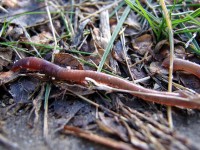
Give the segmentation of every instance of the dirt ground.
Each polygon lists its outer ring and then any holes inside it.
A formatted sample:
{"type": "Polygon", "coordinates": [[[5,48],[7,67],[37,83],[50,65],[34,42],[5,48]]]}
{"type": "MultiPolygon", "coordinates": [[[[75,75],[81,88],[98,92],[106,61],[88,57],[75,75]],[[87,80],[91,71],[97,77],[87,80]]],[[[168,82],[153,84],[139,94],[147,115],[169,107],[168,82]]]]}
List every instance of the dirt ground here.
{"type": "Polygon", "coordinates": [[[186,137],[188,137],[200,150],[200,125],[199,127],[200,121],[200,112],[198,111],[197,111],[192,114],[178,114],[174,115],[174,126],[176,130],[180,132],[180,133],[186,137]]]}
{"type": "Polygon", "coordinates": [[[69,135],[62,135],[58,133],[53,133],[56,128],[55,126],[56,124],[56,120],[52,118],[49,118],[50,139],[48,145],[45,141],[43,137],[42,124],[42,119],[40,120],[38,125],[36,128],[32,129],[30,127],[27,123],[28,113],[21,115],[8,117],[5,121],[4,127],[6,134],[7,139],[12,142],[13,145],[16,145],[16,148],[10,147],[0,144],[0,149],[3,150],[12,149],[27,150],[25,149],[33,150],[37,149],[38,150],[46,150],[51,149],[64,150],[76,150],[83,149],[81,150],[96,149],[104,149],[104,146],[97,144],[92,143],[92,142],[69,135]]]}
{"type": "MultiPolygon", "coordinates": [[[[6,134],[6,136],[12,143],[17,145],[17,149],[23,150],[27,149],[32,150],[38,149],[39,150],[45,150],[49,149],[66,150],[70,149],[71,150],[80,150],[78,149],[87,150],[95,150],[110,149],[108,148],[103,146],[89,141],[84,139],[69,135],[63,135],[59,133],[54,133],[55,128],[56,130],[57,121],[55,118],[51,117],[49,119],[50,139],[50,143],[46,144],[43,138],[42,123],[43,122],[42,117],[40,117],[41,119],[37,127],[33,129],[27,124],[28,113],[26,113],[22,115],[13,115],[7,118],[4,123],[4,127],[6,134]]],[[[181,133],[182,135],[186,137],[195,145],[200,148],[200,125],[199,127],[200,119],[200,114],[199,110],[191,113],[186,112],[184,115],[183,111],[177,112],[176,110],[176,114],[174,111],[173,115],[174,123],[174,127],[176,131],[181,133]]],[[[0,149],[5,150],[10,149],[14,149],[16,148],[12,148],[1,145],[0,149]]]]}

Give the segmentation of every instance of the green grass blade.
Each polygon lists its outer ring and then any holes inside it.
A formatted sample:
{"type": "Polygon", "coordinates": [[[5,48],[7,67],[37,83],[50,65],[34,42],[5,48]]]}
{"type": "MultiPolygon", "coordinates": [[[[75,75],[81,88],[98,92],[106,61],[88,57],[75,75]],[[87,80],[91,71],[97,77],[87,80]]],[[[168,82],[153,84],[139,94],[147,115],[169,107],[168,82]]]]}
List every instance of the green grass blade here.
{"type": "Polygon", "coordinates": [[[181,23],[187,22],[193,19],[194,18],[199,17],[200,15],[200,8],[198,8],[198,9],[191,13],[187,15],[186,16],[186,17],[178,19],[174,19],[172,22],[172,25],[175,26],[179,25],[181,23]]]}
{"type": "Polygon", "coordinates": [[[48,102],[51,89],[51,85],[49,84],[47,84],[45,94],[44,109],[45,110],[44,113],[44,120],[43,133],[46,141],[48,138],[48,102]]]}

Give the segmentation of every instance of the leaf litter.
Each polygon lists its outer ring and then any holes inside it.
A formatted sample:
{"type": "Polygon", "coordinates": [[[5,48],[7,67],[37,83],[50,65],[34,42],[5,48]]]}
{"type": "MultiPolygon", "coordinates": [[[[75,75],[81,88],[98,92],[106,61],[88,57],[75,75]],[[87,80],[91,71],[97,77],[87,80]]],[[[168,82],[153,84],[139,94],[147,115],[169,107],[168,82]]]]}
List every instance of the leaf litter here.
{"type": "MultiPolygon", "coordinates": [[[[1,122],[6,121],[0,128],[6,131],[0,133],[0,142],[5,145],[1,148],[9,147],[16,149],[24,149],[24,147],[35,148],[33,145],[40,149],[48,146],[41,144],[42,132],[42,119],[44,110],[43,106],[44,92],[44,84],[51,83],[52,89],[49,99],[49,117],[48,121],[51,138],[47,142],[49,147],[58,149],[62,149],[68,147],[74,149],[80,149],[77,141],[69,144],[78,145],[72,148],[67,143],[70,134],[116,149],[198,149],[198,133],[193,135],[198,128],[192,130],[192,126],[199,122],[199,112],[195,110],[187,110],[180,108],[173,108],[173,114],[175,122],[175,126],[179,124],[179,117],[190,119],[196,118],[194,124],[188,123],[188,129],[191,133],[184,133],[180,125],[173,130],[169,128],[166,119],[166,108],[160,105],[143,101],[126,93],[106,91],[106,89],[100,90],[91,82],[78,85],[70,82],[66,83],[42,74],[32,73],[27,74],[28,70],[24,70],[19,74],[8,71],[16,59],[37,55],[51,61],[52,54],[54,58],[54,63],[69,69],[90,70],[96,70],[99,64],[113,32],[117,24],[119,17],[126,7],[116,8],[116,4],[125,6],[124,1],[117,1],[114,5],[113,1],[103,2],[104,1],[74,3],[74,4],[62,0],[56,1],[47,1],[53,21],[53,26],[57,39],[58,46],[55,48],[61,52],[53,55],[53,51],[55,42],[53,38],[51,25],[50,25],[46,11],[44,2],[34,1],[20,1],[16,0],[11,3],[3,0],[2,7],[3,12],[0,13],[1,29],[1,37],[0,41],[1,47],[0,69],[1,69],[0,79],[1,91],[5,92],[0,94],[1,106],[1,122]],[[14,118],[20,118],[22,123],[17,122],[14,118]],[[27,143],[22,141],[30,137],[27,143]],[[10,103],[6,102],[5,99],[10,99],[10,103]],[[62,144],[56,147],[56,142],[62,144]],[[15,125],[11,125],[13,120],[15,125]],[[108,15],[116,14],[112,16],[108,15]]],[[[143,80],[140,84],[145,87],[160,90],[166,90],[166,85],[168,70],[161,65],[163,60],[168,57],[169,51],[169,44],[166,38],[157,41],[145,20],[135,12],[131,11],[123,25],[120,34],[116,39],[113,46],[112,51],[107,58],[103,69],[106,73],[113,74],[135,81],[139,80],[143,80]]],[[[199,93],[199,78],[183,71],[176,71],[174,74],[174,89],[179,90],[181,85],[188,89],[188,92],[199,93]]],[[[176,57],[192,60],[198,58],[191,50],[184,47],[185,37],[175,37],[175,51],[176,57]]],[[[90,144],[95,149],[107,148],[100,145],[90,144]]],[[[150,4],[145,1],[141,4],[149,10],[150,4]]],[[[83,141],[81,145],[86,144],[83,141]]],[[[199,38],[195,39],[199,42],[199,38]]],[[[89,149],[86,145],[85,149],[89,149]]]]}

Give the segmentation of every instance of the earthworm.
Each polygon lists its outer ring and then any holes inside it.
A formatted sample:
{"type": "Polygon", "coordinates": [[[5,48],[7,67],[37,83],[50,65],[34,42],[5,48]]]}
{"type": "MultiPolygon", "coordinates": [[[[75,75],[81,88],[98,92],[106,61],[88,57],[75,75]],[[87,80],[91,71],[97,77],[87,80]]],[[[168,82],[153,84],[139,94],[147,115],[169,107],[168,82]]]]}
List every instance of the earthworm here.
{"type": "Polygon", "coordinates": [[[158,91],[150,89],[145,88],[141,86],[130,82],[124,79],[103,73],[95,71],[83,70],[73,70],[64,68],[52,63],[42,59],[34,57],[27,57],[25,58],[20,60],[16,62],[11,69],[14,73],[23,69],[40,72],[52,77],[55,77],[55,79],[62,80],[70,81],[78,83],[82,83],[84,82],[86,77],[90,78],[94,80],[99,83],[107,85],[111,87],[125,90],[143,92],[145,94],[134,93],[132,94],[135,96],[145,100],[153,102],[170,106],[177,106],[187,108],[200,109],[200,102],[196,101],[190,101],[189,96],[188,97],[184,94],[180,93],[175,93],[158,91]],[[148,94],[146,96],[145,93],[146,93],[148,94]]]}
{"type": "MultiPolygon", "coordinates": [[[[178,58],[174,58],[173,65],[173,71],[182,70],[193,74],[199,78],[200,78],[200,65],[197,64],[193,62],[186,60],[178,58]]],[[[169,58],[167,58],[163,61],[162,66],[166,67],[169,67],[169,58]]]]}

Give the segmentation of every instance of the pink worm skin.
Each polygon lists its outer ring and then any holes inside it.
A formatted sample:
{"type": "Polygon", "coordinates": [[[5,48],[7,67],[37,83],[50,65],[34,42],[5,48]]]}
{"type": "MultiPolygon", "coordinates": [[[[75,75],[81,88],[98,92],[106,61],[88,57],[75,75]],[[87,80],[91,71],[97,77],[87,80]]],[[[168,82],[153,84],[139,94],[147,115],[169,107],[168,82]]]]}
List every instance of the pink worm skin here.
{"type": "MultiPolygon", "coordinates": [[[[177,58],[174,58],[173,65],[173,69],[174,71],[181,70],[188,72],[192,74],[193,74],[199,78],[200,78],[200,65],[197,64],[190,61],[177,58]]],[[[167,58],[163,61],[162,65],[165,67],[169,67],[169,58],[167,58]]]]}
{"type": "Polygon", "coordinates": [[[57,65],[42,59],[34,57],[27,57],[16,62],[13,66],[11,70],[14,72],[16,72],[22,69],[26,69],[32,71],[37,71],[60,80],[72,81],[75,82],[80,83],[84,82],[86,77],[90,78],[100,83],[105,84],[111,87],[126,90],[134,91],[138,91],[151,94],[156,94],[154,95],[146,95],[136,94],[134,93],[133,95],[145,100],[153,102],[170,106],[178,106],[186,108],[200,109],[200,103],[198,102],[191,101],[187,100],[180,100],[180,98],[188,98],[184,95],[180,93],[176,93],[162,92],[149,89],[143,87],[120,78],[114,76],[99,72],[94,71],[82,70],[72,70],[64,68],[61,67],[57,65]]]}

